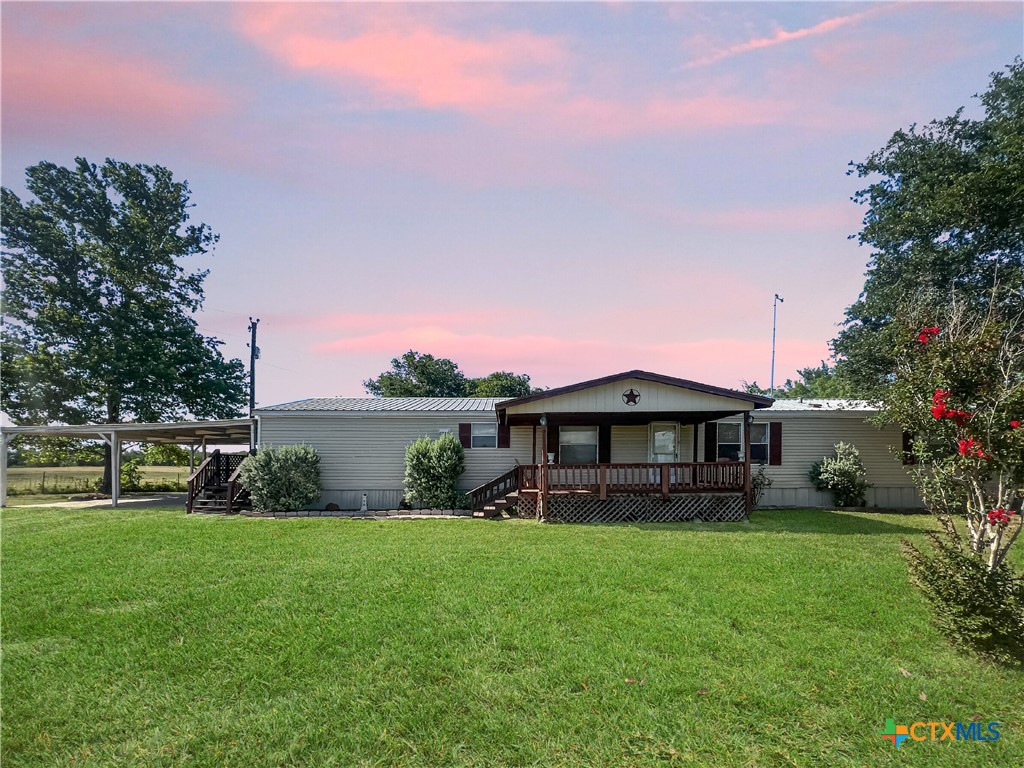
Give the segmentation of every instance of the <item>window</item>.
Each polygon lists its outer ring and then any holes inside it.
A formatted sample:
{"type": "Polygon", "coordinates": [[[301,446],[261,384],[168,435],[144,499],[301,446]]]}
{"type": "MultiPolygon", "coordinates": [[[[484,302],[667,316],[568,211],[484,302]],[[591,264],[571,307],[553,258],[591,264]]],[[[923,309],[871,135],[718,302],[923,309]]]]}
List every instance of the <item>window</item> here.
{"type": "Polygon", "coordinates": [[[598,427],[562,426],[559,430],[559,464],[596,464],[598,457],[598,427]]]}
{"type": "MultiPolygon", "coordinates": [[[[740,460],[743,446],[742,440],[741,425],[737,423],[718,423],[718,442],[717,459],[740,460]]],[[[767,464],[769,460],[769,429],[766,423],[755,423],[750,426],[750,457],[751,463],[760,464],[767,464]]]]}
{"type": "Polygon", "coordinates": [[[497,424],[493,422],[488,423],[472,423],[471,428],[471,448],[497,448],[497,424]]]}

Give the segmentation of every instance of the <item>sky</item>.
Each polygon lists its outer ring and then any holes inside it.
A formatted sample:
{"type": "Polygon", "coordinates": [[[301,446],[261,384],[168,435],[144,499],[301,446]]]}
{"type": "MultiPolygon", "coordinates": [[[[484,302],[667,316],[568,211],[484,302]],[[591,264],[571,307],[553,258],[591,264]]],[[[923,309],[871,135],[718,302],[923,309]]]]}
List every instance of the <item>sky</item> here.
{"type": "Polygon", "coordinates": [[[199,328],[224,340],[224,354],[248,360],[248,317],[260,317],[256,400],[264,405],[308,397],[365,395],[361,382],[389,368],[391,359],[410,349],[454,360],[469,377],[504,370],[529,374],[537,386],[554,387],[636,368],[732,388],[770,379],[773,295],[779,292],[776,382],[825,359],[846,307],[858,297],[870,252],[854,240],[865,211],[849,199],[864,182],[846,172],[901,128],[947,116],[963,105],[973,115],[991,74],[1023,52],[1023,3],[571,3],[531,4],[2,3],[1,183],[24,196],[24,168],[43,160],[69,166],[77,156],[164,165],[192,189],[193,217],[221,235],[214,252],[190,260],[195,269],[210,269],[199,328]]]}

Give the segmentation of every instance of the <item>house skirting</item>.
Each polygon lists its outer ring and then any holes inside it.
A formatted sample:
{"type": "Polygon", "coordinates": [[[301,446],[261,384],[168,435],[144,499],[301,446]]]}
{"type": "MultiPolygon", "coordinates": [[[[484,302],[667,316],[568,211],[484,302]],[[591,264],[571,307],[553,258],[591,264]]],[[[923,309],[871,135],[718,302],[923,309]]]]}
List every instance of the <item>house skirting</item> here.
{"type": "Polygon", "coordinates": [[[696,520],[720,522],[743,521],[747,518],[743,493],[696,493],[674,494],[666,498],[655,495],[611,495],[603,501],[597,494],[579,493],[553,493],[548,495],[545,508],[538,516],[539,498],[537,494],[524,493],[516,504],[521,517],[539,517],[551,522],[588,523],[615,523],[634,522],[651,523],[691,521],[696,520]]]}

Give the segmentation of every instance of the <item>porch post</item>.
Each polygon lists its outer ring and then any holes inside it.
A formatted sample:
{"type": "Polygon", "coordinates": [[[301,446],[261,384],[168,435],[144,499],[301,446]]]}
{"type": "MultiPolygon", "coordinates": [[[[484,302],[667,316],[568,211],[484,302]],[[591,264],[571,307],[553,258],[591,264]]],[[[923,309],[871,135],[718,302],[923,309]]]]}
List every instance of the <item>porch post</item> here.
{"type": "Polygon", "coordinates": [[[546,419],[544,417],[541,432],[541,460],[539,476],[540,498],[540,515],[541,519],[547,516],[548,478],[548,433],[546,419]]]}
{"type": "Polygon", "coordinates": [[[10,435],[0,434],[0,507],[6,507],[7,497],[7,486],[8,460],[7,451],[10,438],[10,435]]]}
{"type": "Polygon", "coordinates": [[[743,436],[744,464],[744,500],[746,513],[748,517],[752,511],[752,492],[750,469],[751,465],[750,458],[750,427],[753,421],[753,416],[748,412],[744,415],[742,428],[743,436]]]}
{"type": "Polygon", "coordinates": [[[111,499],[113,508],[117,507],[120,494],[121,443],[116,431],[112,431],[110,443],[111,445],[111,499]]]}
{"type": "Polygon", "coordinates": [[[532,462],[535,466],[538,462],[537,457],[537,426],[535,423],[532,427],[532,462]]]}

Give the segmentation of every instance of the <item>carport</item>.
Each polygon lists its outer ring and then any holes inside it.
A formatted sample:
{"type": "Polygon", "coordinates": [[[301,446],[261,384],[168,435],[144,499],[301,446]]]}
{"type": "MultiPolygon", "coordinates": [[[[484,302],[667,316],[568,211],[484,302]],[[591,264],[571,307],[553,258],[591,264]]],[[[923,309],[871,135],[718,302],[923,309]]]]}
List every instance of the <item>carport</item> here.
{"type": "Polygon", "coordinates": [[[0,506],[7,506],[7,449],[11,438],[20,435],[38,437],[60,437],[102,441],[112,448],[111,504],[116,508],[120,494],[120,461],[122,444],[127,442],[188,445],[194,449],[201,446],[205,454],[206,445],[256,445],[257,419],[231,419],[227,420],[190,421],[166,423],[126,423],[79,425],[17,426],[0,425],[0,506]]]}

